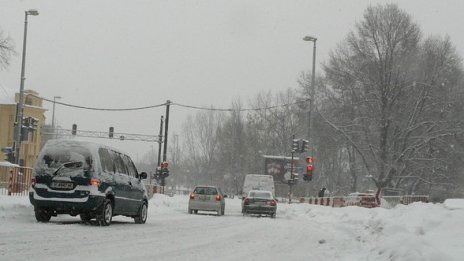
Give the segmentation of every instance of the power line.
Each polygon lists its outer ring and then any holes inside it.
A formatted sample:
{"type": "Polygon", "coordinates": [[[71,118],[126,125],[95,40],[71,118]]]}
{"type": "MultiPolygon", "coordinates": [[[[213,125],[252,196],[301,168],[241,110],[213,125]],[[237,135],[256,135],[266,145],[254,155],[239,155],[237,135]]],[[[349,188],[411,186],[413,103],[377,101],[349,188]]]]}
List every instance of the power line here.
{"type": "Polygon", "coordinates": [[[154,105],[140,107],[126,108],[101,108],[91,107],[76,105],[60,102],[45,98],[30,94],[28,95],[33,96],[42,99],[49,102],[59,104],[64,106],[82,109],[92,110],[101,111],[129,111],[142,110],[154,108],[164,106],[166,105],[166,103],[154,105]]]}
{"type": "MultiPolygon", "coordinates": [[[[214,111],[238,111],[242,112],[251,111],[256,111],[265,110],[294,105],[307,102],[312,99],[309,98],[298,101],[277,105],[264,107],[254,108],[247,108],[239,109],[227,108],[223,108],[205,107],[189,105],[171,102],[170,105],[178,106],[180,107],[192,109],[214,111]]],[[[30,94],[30,95],[52,103],[54,103],[69,107],[81,109],[101,111],[130,111],[143,110],[148,109],[155,108],[168,105],[167,103],[145,106],[141,107],[125,108],[100,108],[84,106],[70,104],[68,103],[60,102],[30,94]]]]}
{"type": "Polygon", "coordinates": [[[242,112],[249,111],[256,111],[272,109],[282,107],[284,107],[297,104],[302,103],[308,102],[311,99],[309,98],[306,99],[294,102],[271,106],[255,108],[250,108],[238,109],[228,108],[224,109],[224,108],[203,107],[197,106],[187,105],[176,103],[172,103],[172,105],[176,105],[180,107],[196,109],[200,110],[219,111],[238,111],[242,112]]]}

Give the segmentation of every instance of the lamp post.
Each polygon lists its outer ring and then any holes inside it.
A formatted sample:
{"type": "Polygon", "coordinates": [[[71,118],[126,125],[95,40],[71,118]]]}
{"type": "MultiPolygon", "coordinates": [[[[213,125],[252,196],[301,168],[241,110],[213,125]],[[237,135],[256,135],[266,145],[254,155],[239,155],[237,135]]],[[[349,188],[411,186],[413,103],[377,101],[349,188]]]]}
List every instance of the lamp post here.
{"type": "MultiPolygon", "coordinates": [[[[305,41],[309,41],[313,42],[313,54],[312,71],[312,75],[310,93],[309,92],[310,98],[310,103],[308,117],[308,141],[312,141],[311,136],[311,115],[313,108],[315,89],[315,72],[316,52],[316,44],[317,38],[312,36],[306,36],[302,39],[305,41]]],[[[310,147],[311,151],[310,155],[313,156],[313,150],[314,150],[311,145],[310,147]]]]}
{"type": "Polygon", "coordinates": [[[52,117],[52,128],[55,129],[55,107],[56,99],[61,99],[61,97],[59,96],[54,96],[53,98],[53,102],[52,117]]]}
{"type": "Polygon", "coordinates": [[[24,36],[23,41],[22,63],[21,70],[21,77],[20,86],[19,101],[16,114],[16,125],[15,148],[15,161],[19,166],[20,160],[20,153],[21,141],[22,125],[24,100],[24,91],[25,69],[26,47],[27,34],[27,30],[28,16],[29,15],[37,16],[39,14],[37,10],[31,9],[25,12],[24,36]]]}
{"type": "Polygon", "coordinates": [[[55,96],[53,97],[53,101],[52,118],[52,127],[54,135],[55,140],[57,137],[57,135],[55,129],[55,107],[56,99],[61,99],[61,97],[59,96],[55,96]]]}

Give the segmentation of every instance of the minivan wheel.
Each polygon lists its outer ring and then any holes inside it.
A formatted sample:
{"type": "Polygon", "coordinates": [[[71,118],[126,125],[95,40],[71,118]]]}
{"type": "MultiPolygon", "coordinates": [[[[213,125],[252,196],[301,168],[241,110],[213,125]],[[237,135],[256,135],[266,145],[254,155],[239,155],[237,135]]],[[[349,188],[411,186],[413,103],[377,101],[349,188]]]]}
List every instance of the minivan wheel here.
{"type": "Polygon", "coordinates": [[[138,212],[137,216],[134,217],[134,220],[136,224],[144,224],[146,222],[147,218],[147,214],[148,210],[147,203],[144,201],[138,212]]]}
{"type": "Polygon", "coordinates": [[[103,207],[101,210],[100,216],[99,214],[97,217],[97,221],[100,226],[109,226],[111,222],[113,214],[112,204],[110,200],[108,199],[107,198],[104,202],[103,207]]]}
{"type": "Polygon", "coordinates": [[[49,222],[51,215],[49,211],[45,209],[41,208],[36,208],[34,209],[35,213],[35,216],[37,221],[40,222],[49,222]]]}

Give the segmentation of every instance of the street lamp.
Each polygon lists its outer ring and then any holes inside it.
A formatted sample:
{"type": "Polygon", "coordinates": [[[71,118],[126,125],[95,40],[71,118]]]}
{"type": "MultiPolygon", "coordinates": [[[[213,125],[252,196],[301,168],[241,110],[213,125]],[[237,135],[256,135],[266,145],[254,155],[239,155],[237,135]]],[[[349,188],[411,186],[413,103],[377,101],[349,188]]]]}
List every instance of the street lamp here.
{"type": "MultiPolygon", "coordinates": [[[[305,41],[309,41],[313,42],[313,57],[312,72],[312,76],[310,92],[310,104],[308,116],[308,141],[312,141],[311,136],[311,115],[314,101],[315,87],[315,72],[316,52],[316,44],[317,38],[312,36],[306,36],[302,39],[305,41]]],[[[311,156],[314,156],[312,155],[313,151],[313,147],[312,149],[310,145],[311,151],[311,156]]]]}
{"type": "Polygon", "coordinates": [[[27,31],[28,15],[36,16],[39,14],[37,10],[31,9],[25,12],[24,36],[23,41],[22,64],[21,69],[21,73],[20,90],[19,101],[16,114],[16,125],[15,148],[15,161],[19,166],[20,160],[21,134],[22,129],[23,109],[24,88],[25,72],[26,45],[27,31]]]}
{"type": "Polygon", "coordinates": [[[52,126],[54,132],[55,126],[55,107],[56,99],[61,99],[61,97],[59,96],[54,96],[53,99],[53,103],[52,118],[52,126]]]}

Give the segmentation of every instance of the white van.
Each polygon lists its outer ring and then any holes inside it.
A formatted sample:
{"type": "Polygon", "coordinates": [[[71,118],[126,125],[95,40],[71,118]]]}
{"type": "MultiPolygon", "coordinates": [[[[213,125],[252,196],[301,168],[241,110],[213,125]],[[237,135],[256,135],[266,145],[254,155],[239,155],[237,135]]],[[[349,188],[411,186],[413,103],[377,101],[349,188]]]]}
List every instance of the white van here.
{"type": "Polygon", "coordinates": [[[273,197],[275,197],[275,189],[273,177],[272,175],[252,174],[247,174],[245,177],[242,193],[242,197],[247,197],[246,196],[250,190],[258,190],[269,191],[271,192],[273,197]]]}

